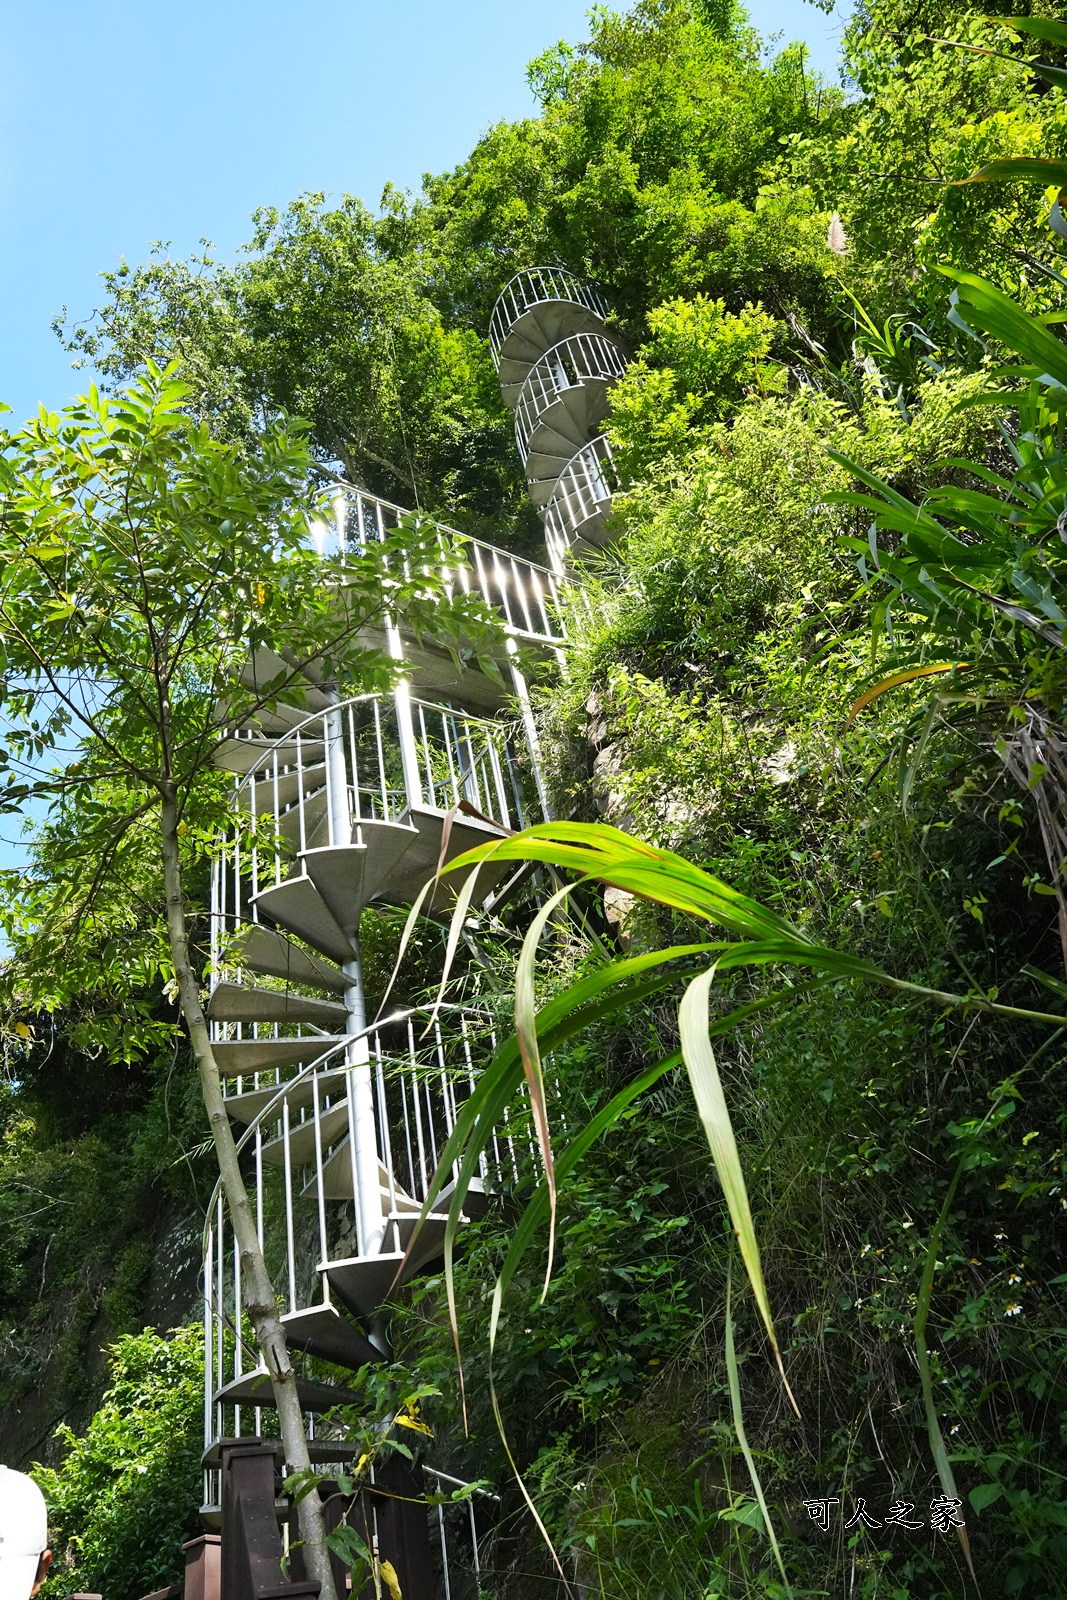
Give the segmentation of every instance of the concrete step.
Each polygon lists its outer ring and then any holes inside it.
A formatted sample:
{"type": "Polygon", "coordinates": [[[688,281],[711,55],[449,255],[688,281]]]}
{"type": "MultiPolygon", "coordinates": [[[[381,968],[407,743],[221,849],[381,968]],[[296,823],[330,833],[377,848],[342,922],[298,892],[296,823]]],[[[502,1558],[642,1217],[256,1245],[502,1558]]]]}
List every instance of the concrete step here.
{"type": "MultiPolygon", "coordinates": [[[[447,1219],[447,1211],[436,1210],[428,1215],[421,1226],[412,1256],[414,1272],[443,1253],[447,1219]]],[[[386,1237],[388,1244],[394,1245],[398,1232],[400,1249],[406,1252],[418,1225],[418,1214],[397,1211],[389,1215],[386,1237]]]]}
{"type": "Polygon", "coordinates": [[[572,422],[569,408],[558,400],[543,412],[527,436],[524,463],[525,476],[544,475],[538,471],[536,463],[543,458],[552,463],[555,476],[559,476],[575,453],[589,437],[580,421],[572,422]]]}
{"type": "Polygon", "coordinates": [[[512,324],[500,348],[498,359],[498,375],[505,404],[514,409],[523,383],[531,367],[554,345],[574,334],[587,333],[610,336],[605,321],[592,310],[579,304],[566,301],[545,301],[533,305],[512,324]]]}
{"type": "MultiPolygon", "coordinates": [[[[291,1120],[289,1134],[289,1158],[296,1167],[315,1163],[317,1150],[316,1127],[314,1115],[309,1111],[303,1121],[291,1120]]],[[[347,1134],[349,1122],[347,1097],[321,1110],[318,1121],[318,1136],[323,1152],[347,1134]]],[[[278,1137],[263,1145],[262,1156],[265,1163],[275,1166],[285,1166],[285,1137],[278,1137]]]]}
{"type": "Polygon", "coordinates": [[[297,849],[308,848],[327,842],[329,834],[327,815],[327,791],[325,785],[318,789],[305,795],[302,807],[294,805],[279,819],[278,832],[297,849]],[[301,841],[301,812],[304,820],[304,837],[301,841]]]}
{"type": "Polygon", "coordinates": [[[418,842],[418,829],[411,823],[364,821],[354,827],[355,840],[351,845],[325,846],[302,852],[300,860],[339,927],[358,929],[361,909],[375,897],[392,900],[391,886],[403,872],[403,861],[418,842]]]}
{"type": "MultiPolygon", "coordinates": [[[[446,812],[421,806],[410,808],[405,817],[417,830],[418,838],[397,864],[391,882],[381,888],[380,897],[401,904],[410,904],[437,869],[440,858],[446,812]]],[[[501,831],[457,812],[453,817],[445,857],[446,863],[474,847],[498,840],[502,837],[501,831]]],[[[511,862],[502,861],[487,864],[480,871],[476,889],[476,901],[483,900],[514,866],[511,862]]],[[[457,873],[445,879],[435,892],[432,904],[437,908],[450,905],[463,881],[463,874],[457,873]]]]}
{"type": "MultiPolygon", "coordinates": [[[[357,1441],[345,1439],[333,1440],[322,1437],[308,1441],[308,1453],[312,1463],[334,1462],[354,1459],[363,1453],[366,1445],[357,1441]]],[[[222,1441],[216,1439],[202,1455],[202,1464],[205,1469],[218,1468],[221,1464],[222,1441]]],[[[260,1436],[262,1444],[273,1448],[280,1467],[286,1457],[282,1441],[260,1436]]],[[[201,1507],[201,1517],[210,1525],[213,1516],[215,1527],[218,1523],[218,1507],[201,1507]]],[[[279,1519],[291,1510],[290,1502],[278,1502],[279,1519]]]]}
{"type": "Polygon", "coordinates": [[[301,1038],[253,1039],[215,1042],[212,1047],[221,1077],[236,1077],[312,1062],[336,1044],[342,1043],[344,1036],[312,1035],[301,1038]]]}
{"type": "MultiPolygon", "coordinates": [[[[232,1380],[215,1393],[214,1400],[226,1404],[247,1404],[273,1408],[275,1403],[270,1377],[266,1370],[259,1368],[232,1380]]],[[[363,1397],[348,1389],[308,1378],[297,1378],[297,1387],[303,1410],[322,1414],[339,1405],[360,1406],[365,1404],[363,1397]]]]}
{"type": "MultiPolygon", "coordinates": [[[[398,1271],[404,1262],[404,1253],[390,1250],[379,1255],[332,1260],[320,1265],[319,1271],[324,1273],[337,1296],[360,1320],[369,1321],[386,1302],[398,1271]]],[[[400,1282],[405,1283],[442,1252],[446,1217],[433,1214],[426,1220],[415,1254],[403,1266],[400,1282]]],[[[387,1243],[393,1238],[391,1223],[386,1235],[387,1243]]]]}
{"type": "Polygon", "coordinates": [[[321,675],[317,663],[307,664],[291,682],[294,665],[288,662],[267,647],[261,647],[250,654],[240,674],[241,683],[253,692],[264,693],[268,684],[283,683],[284,687],[277,690],[278,698],[293,706],[301,699],[306,701],[303,716],[325,709],[331,701],[317,686],[321,675]]]}
{"type": "Polygon", "coordinates": [[[343,1003],[299,995],[289,990],[276,990],[221,982],[212,993],[207,1010],[208,1018],[218,1022],[274,1022],[311,1023],[329,1032],[338,1032],[344,1028],[347,1012],[343,1003]]]}
{"type": "MultiPolygon", "coordinates": [[[[395,1277],[403,1262],[403,1254],[392,1252],[375,1256],[346,1258],[321,1264],[318,1270],[326,1276],[331,1290],[353,1314],[365,1322],[369,1321],[385,1303],[395,1277]]],[[[406,1270],[401,1281],[405,1281],[408,1275],[406,1270]]]]}
{"type": "Polygon", "coordinates": [[[238,728],[242,733],[253,732],[260,735],[266,735],[273,739],[293,730],[305,722],[311,713],[307,707],[278,702],[269,709],[265,707],[242,719],[238,714],[240,708],[223,698],[219,702],[217,720],[220,728],[238,728]]]}
{"type": "MultiPolygon", "coordinates": [[[[216,749],[212,757],[213,764],[220,769],[239,775],[247,774],[254,766],[263,776],[276,767],[295,766],[299,763],[304,769],[325,761],[325,746],[322,740],[301,739],[299,746],[295,740],[279,740],[266,734],[254,734],[250,736],[226,738],[216,749]]],[[[285,732],[284,725],[278,732],[285,732]]]]}
{"type": "MultiPolygon", "coordinates": [[[[282,1084],[275,1079],[260,1087],[235,1095],[227,1096],[225,1102],[228,1113],[235,1122],[249,1124],[274,1099],[282,1084]]],[[[317,1075],[320,1097],[325,1093],[334,1094],[343,1089],[344,1067],[337,1067],[319,1071],[317,1075]]],[[[289,1090],[288,1099],[291,1112],[312,1103],[314,1092],[310,1073],[306,1078],[289,1090]]]]}
{"type": "Polygon", "coordinates": [[[236,792],[235,798],[239,809],[248,812],[254,807],[254,813],[260,816],[278,809],[279,813],[286,811],[303,795],[305,800],[325,789],[326,769],[324,762],[299,771],[293,770],[279,774],[276,780],[271,774],[256,774],[256,781],[240,787],[236,792]]]}
{"type": "MultiPolygon", "coordinates": [[[[322,1167],[324,1199],[345,1200],[354,1198],[350,1141],[347,1134],[324,1159],[322,1167]]],[[[388,1212],[393,1206],[400,1213],[413,1211],[416,1215],[421,1209],[421,1203],[405,1193],[399,1185],[390,1186],[388,1171],[379,1160],[379,1172],[383,1211],[388,1212]]],[[[313,1176],[305,1185],[303,1194],[317,1193],[317,1176],[313,1176]]]]}
{"type": "Polygon", "coordinates": [[[376,1364],[385,1359],[359,1327],[330,1303],[323,1304],[285,1314],[281,1317],[289,1346],[354,1371],[367,1364],[376,1364]]]}
{"type": "MultiPolygon", "coordinates": [[[[337,922],[312,878],[304,873],[288,878],[259,892],[253,900],[260,918],[286,931],[297,935],[315,950],[339,964],[354,960],[356,951],[337,922]]],[[[358,911],[352,927],[358,931],[358,911]]]]}
{"type": "Polygon", "coordinates": [[[336,965],[307,951],[273,930],[256,923],[229,948],[228,957],[251,971],[342,994],[348,985],[344,975],[336,965]]]}
{"type": "MultiPolygon", "coordinates": [[[[485,1215],[489,1207],[489,1195],[481,1178],[475,1178],[470,1181],[464,1198],[463,1215],[475,1219],[485,1215]]],[[[455,1188],[455,1179],[441,1190],[434,1203],[436,1211],[447,1214],[455,1188]]]]}

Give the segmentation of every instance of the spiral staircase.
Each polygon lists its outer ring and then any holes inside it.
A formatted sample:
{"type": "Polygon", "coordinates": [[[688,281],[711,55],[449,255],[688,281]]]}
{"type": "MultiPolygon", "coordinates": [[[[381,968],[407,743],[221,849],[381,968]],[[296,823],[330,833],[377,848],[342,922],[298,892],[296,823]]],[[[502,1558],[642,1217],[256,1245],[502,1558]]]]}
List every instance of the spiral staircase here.
{"type": "Polygon", "coordinates": [[[610,444],[601,427],[610,405],[610,391],[626,369],[627,357],[608,324],[609,307],[600,292],[563,268],[539,267],[518,272],[503,289],[492,312],[489,340],[505,403],[514,414],[515,438],[531,498],[543,518],[551,570],[562,576],[568,571],[568,557],[581,557],[606,543],[606,521],[616,483],[610,444]]]}
{"type": "MultiPolygon", "coordinates": [[[[325,1472],[345,1470],[362,1448],[334,1419],[335,1408],[361,1403],[348,1375],[389,1358],[390,1299],[398,1286],[425,1272],[442,1254],[451,1181],[412,1239],[448,1136],[495,1043],[493,1018],[474,1006],[396,1007],[371,1020],[364,985],[359,926],[366,906],[409,907],[441,865],[472,846],[550,816],[520,653],[561,660],[574,596],[564,559],[599,541],[610,497],[610,451],[597,430],[625,358],[605,328],[606,308],[596,291],[556,269],[520,274],[506,287],[493,314],[491,342],[535,501],[543,510],[550,553],[548,569],[456,533],[442,539],[442,573],[449,584],[479,595],[500,617],[504,642],[494,675],[408,635],[383,612],[375,639],[403,668],[392,692],[345,698],[311,669],[301,679],[298,705],[280,702],[224,729],[215,761],[233,779],[232,822],[212,871],[210,1023],[213,1047],[290,1348],[301,1353],[298,1381],[312,1460],[325,1472]]],[[[218,1528],[234,1498],[227,1480],[254,1447],[280,1457],[270,1381],[255,1348],[230,1216],[220,1187],[210,1204],[204,1242],[205,1392],[205,1527],[218,1528]]],[[[416,1508],[401,1530],[384,1497],[370,1506],[375,1540],[412,1582],[404,1600],[474,1600],[479,1592],[479,1530],[493,1495],[452,1507],[416,1508]]],[[[309,537],[321,554],[349,559],[396,527],[404,511],[359,490],[338,485],[330,517],[312,525],[309,537]]],[[[464,1204],[468,1220],[517,1181],[534,1156],[526,1121],[518,1112],[495,1128],[464,1204]]],[[[475,903],[488,915],[514,888],[503,865],[488,864],[479,876],[475,903]]],[[[262,649],[245,664],[244,683],[254,691],[277,681],[287,665],[262,649]]],[[[412,1502],[447,1476],[427,1466],[408,1480],[400,1498],[412,1502]]],[[[280,1493],[275,1510],[282,1527],[291,1513],[280,1493]]],[[[435,904],[443,910],[453,893],[438,885],[435,904]]]]}

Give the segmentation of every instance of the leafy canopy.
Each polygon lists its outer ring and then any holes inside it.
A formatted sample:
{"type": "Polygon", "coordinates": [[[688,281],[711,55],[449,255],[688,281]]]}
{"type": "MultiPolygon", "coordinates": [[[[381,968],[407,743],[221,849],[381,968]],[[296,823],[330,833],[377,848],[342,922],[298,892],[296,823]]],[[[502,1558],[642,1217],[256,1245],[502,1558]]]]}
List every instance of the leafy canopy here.
{"type": "Polygon", "coordinates": [[[93,390],[60,415],[42,414],[22,431],[7,435],[0,465],[0,708],[7,724],[3,805],[10,812],[33,800],[49,808],[28,874],[6,877],[5,928],[19,957],[11,972],[22,1004],[52,1009],[70,998],[100,997],[102,1042],[126,1055],[160,1036],[147,986],[170,978],[158,837],[159,808],[169,795],[175,802],[183,866],[197,871],[227,813],[227,780],[210,759],[225,728],[281,698],[299,706],[311,681],[337,681],[361,691],[388,687],[397,668],[364,628],[388,609],[417,631],[464,633],[468,646],[490,648],[496,629],[480,599],[445,594],[443,568],[463,561],[434,526],[414,521],[345,560],[320,558],[308,535],[308,516],[317,508],[303,428],[277,422],[266,429],[256,453],[218,439],[188,414],[189,388],[171,372],[154,369],[115,400],[93,390]],[[132,1030],[122,1002],[124,996],[140,1021],[132,1030]]]}

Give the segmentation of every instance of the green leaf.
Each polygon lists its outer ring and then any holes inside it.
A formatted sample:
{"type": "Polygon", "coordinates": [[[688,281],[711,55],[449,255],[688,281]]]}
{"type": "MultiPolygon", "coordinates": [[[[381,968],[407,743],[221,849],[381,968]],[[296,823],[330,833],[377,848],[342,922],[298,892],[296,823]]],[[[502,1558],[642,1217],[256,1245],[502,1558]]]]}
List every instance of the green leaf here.
{"type": "Polygon", "coordinates": [[[1016,32],[1028,34],[1067,49],[1067,23],[1041,17],[999,16],[985,19],[1016,32]]]}
{"type": "Polygon", "coordinates": [[[762,1533],[766,1533],[766,1524],[758,1502],[754,1500],[748,1500],[738,1507],[732,1507],[718,1512],[718,1519],[753,1528],[762,1533]]]}
{"type": "Polygon", "coordinates": [[[969,1491],[968,1499],[975,1512],[979,1513],[1002,1497],[1005,1492],[999,1483],[992,1482],[979,1485],[969,1491]]]}
{"type": "Polygon", "coordinates": [[[1050,158],[1019,157],[994,159],[966,178],[952,181],[948,186],[961,186],[977,182],[1012,181],[1039,181],[1045,186],[1067,187],[1067,160],[1050,158]]]}
{"type": "Polygon", "coordinates": [[[770,1309],[746,1185],[709,1032],[709,994],[715,975],[714,967],[690,981],[679,1007],[679,1024],[682,1052],[699,1114],[705,1132],[755,1299],[784,1382],[785,1376],[770,1309]]]}
{"type": "MultiPolygon", "coordinates": [[[[966,307],[968,324],[997,339],[1028,361],[1040,376],[1067,388],[1067,346],[1053,336],[1041,322],[992,285],[972,274],[947,267],[937,267],[938,271],[958,284],[952,302],[966,307]]],[[[1067,163],[1061,163],[1064,169],[1064,181],[1067,182],[1067,163]]]]}
{"type": "Polygon", "coordinates": [[[735,1432],[743,1454],[758,1505],[787,1596],[793,1596],[755,1460],[746,1435],[741,1401],[739,1371],[736,1355],[732,1311],[731,1272],[728,1266],[724,1323],[725,1353],[732,1414],[735,1432]]]}

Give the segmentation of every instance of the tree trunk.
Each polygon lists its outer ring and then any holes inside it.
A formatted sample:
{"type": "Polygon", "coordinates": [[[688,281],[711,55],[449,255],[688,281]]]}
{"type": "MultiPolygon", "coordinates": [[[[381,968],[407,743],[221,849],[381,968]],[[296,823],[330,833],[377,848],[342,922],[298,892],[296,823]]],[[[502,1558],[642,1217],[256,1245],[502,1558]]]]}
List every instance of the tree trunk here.
{"type": "MultiPolygon", "coordinates": [[[[219,1074],[189,957],[177,827],[176,786],[164,783],[162,807],[162,844],[169,942],[182,1012],[187,1026],[200,1081],[223,1188],[241,1261],[244,1305],[252,1321],[260,1352],[272,1383],[279,1419],[279,1430],[288,1465],[293,1472],[310,1471],[310,1462],[295,1374],[288,1355],[284,1328],[278,1314],[275,1292],[269,1278],[220,1085],[219,1074]]],[[[322,1504],[316,1491],[302,1499],[297,1510],[306,1572],[320,1584],[320,1600],[337,1600],[326,1543],[322,1504]]]]}

